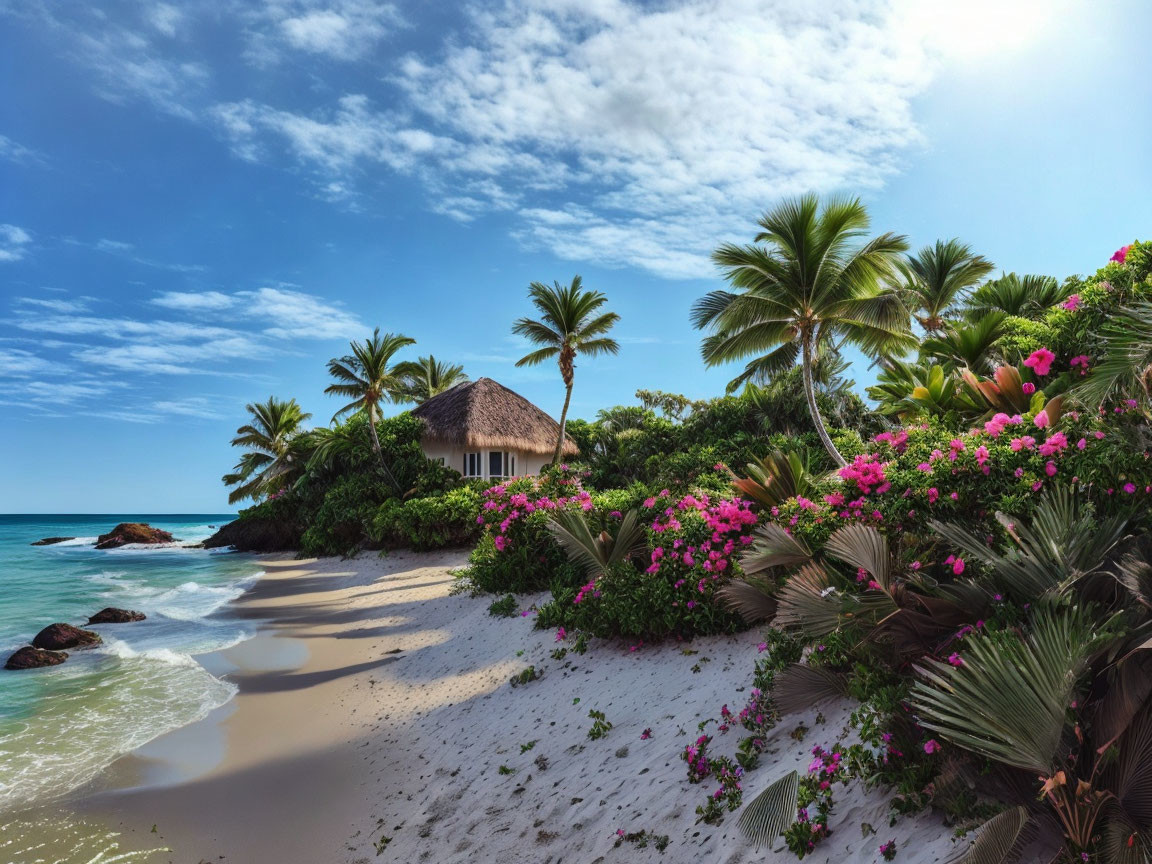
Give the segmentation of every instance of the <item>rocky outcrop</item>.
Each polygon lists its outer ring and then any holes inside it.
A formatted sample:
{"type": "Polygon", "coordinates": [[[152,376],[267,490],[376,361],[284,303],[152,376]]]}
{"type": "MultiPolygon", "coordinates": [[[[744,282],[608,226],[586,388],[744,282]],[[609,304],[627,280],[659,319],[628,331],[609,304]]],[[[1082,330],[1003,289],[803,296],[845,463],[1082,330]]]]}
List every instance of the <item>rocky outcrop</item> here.
{"type": "Polygon", "coordinates": [[[88,624],[105,624],[128,623],[146,620],[146,615],[138,611],[126,610],[113,607],[109,607],[100,611],[88,619],[88,624]]]}
{"type": "Polygon", "coordinates": [[[159,544],[176,542],[176,538],[168,532],[154,528],[145,523],[120,523],[110,533],[98,536],[95,549],[110,549],[129,544],[159,544]]]}
{"type": "Polygon", "coordinates": [[[61,651],[67,649],[79,649],[93,647],[102,641],[100,635],[92,631],[84,630],[65,623],[55,623],[46,627],[37,634],[32,643],[33,647],[50,651],[61,651]]]}
{"type": "Polygon", "coordinates": [[[300,541],[305,527],[292,520],[251,517],[242,517],[224,525],[203,543],[204,548],[231,547],[238,551],[264,552],[295,551],[299,549],[300,541]]]}
{"type": "Polygon", "coordinates": [[[26,646],[19,649],[8,658],[4,668],[10,670],[19,670],[39,668],[58,665],[64,662],[70,656],[65,652],[46,650],[30,646],[26,646]]]}
{"type": "Polygon", "coordinates": [[[29,545],[36,546],[46,546],[76,539],[75,537],[47,537],[34,542],[29,545]]]}

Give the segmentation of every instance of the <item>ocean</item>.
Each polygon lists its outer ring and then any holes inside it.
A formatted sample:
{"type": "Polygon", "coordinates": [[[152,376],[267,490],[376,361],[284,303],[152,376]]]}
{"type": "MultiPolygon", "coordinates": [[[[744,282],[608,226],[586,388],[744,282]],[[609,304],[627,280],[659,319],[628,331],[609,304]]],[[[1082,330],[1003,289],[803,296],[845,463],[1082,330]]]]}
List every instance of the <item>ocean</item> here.
{"type": "Polygon", "coordinates": [[[104,639],[102,647],[73,653],[65,664],[47,669],[0,672],[0,820],[18,810],[56,800],[88,782],[114,760],[162,734],[202,718],[234,696],[235,686],[208,673],[195,656],[234,645],[252,635],[252,625],[213,615],[262,575],[257,562],[252,556],[180,546],[140,546],[101,551],[94,549],[95,538],[120,522],[145,522],[170,532],[183,543],[200,542],[234,515],[118,515],[0,516],[0,663],[49,623],[62,622],[83,626],[89,616],[108,606],[139,610],[148,616],[145,622],[96,626],[104,639]],[[73,536],[77,539],[48,547],[29,544],[48,536],[73,536]]]}

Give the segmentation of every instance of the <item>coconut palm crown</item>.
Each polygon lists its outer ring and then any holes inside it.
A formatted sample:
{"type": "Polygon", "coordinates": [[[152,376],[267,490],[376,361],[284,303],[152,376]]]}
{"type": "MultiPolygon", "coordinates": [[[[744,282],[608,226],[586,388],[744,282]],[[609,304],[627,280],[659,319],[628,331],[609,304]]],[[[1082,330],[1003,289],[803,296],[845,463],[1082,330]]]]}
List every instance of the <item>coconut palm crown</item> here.
{"type": "Polygon", "coordinates": [[[232,472],[221,478],[226,486],[236,486],[229,494],[229,504],[248,498],[255,499],[277,491],[287,483],[290,473],[303,467],[295,458],[290,445],[302,425],[311,415],[302,411],[295,399],[283,401],[270,396],[266,402],[245,405],[251,417],[251,422],[237,429],[237,436],[231,441],[232,446],[247,448],[232,472]]]}
{"type": "Polygon", "coordinates": [[[619,353],[619,343],[606,335],[619,320],[619,314],[600,311],[607,299],[603,293],[583,289],[581,277],[577,274],[568,286],[561,286],[558,282],[551,286],[535,281],[529,287],[529,298],[540,313],[540,319],[520,318],[513,325],[513,333],[524,337],[539,347],[516,362],[517,367],[537,365],[556,357],[566,391],[553,463],[559,462],[565,436],[566,420],[573,388],[575,361],[578,354],[593,356],[619,353]]]}
{"type": "Polygon", "coordinates": [[[709,367],[751,357],[742,374],[729,386],[738,386],[745,381],[766,381],[792,367],[800,358],[804,372],[804,388],[813,423],[826,449],[839,466],[846,463],[829,436],[817,407],[813,371],[817,358],[849,342],[874,355],[901,353],[915,344],[909,330],[909,315],[896,290],[890,287],[900,254],[908,248],[904,237],[889,232],[865,241],[870,219],[860,199],[830,199],[822,207],[814,194],[781,202],[758,221],[762,229],[751,245],[724,244],[713,253],[713,260],[721,267],[732,290],[714,290],[699,300],[693,308],[692,321],[697,328],[712,331],[702,342],[702,354],[709,367]]]}
{"type": "Polygon", "coordinates": [[[329,360],[328,371],[337,382],[328,386],[324,392],[353,400],[334,414],[334,420],[347,413],[362,410],[367,412],[373,447],[383,466],[383,455],[376,428],[379,417],[379,406],[382,402],[399,401],[403,399],[404,380],[397,372],[397,366],[390,365],[393,357],[400,349],[415,344],[415,340],[400,334],[382,334],[377,327],[371,339],[350,342],[351,354],[329,360]]]}
{"type": "Polygon", "coordinates": [[[402,380],[402,390],[404,399],[419,404],[436,395],[458,384],[470,380],[461,365],[454,365],[435,360],[434,354],[396,365],[395,372],[402,380]]]}
{"type": "Polygon", "coordinates": [[[930,334],[943,329],[945,325],[945,315],[965,291],[975,285],[994,269],[993,263],[971,251],[971,247],[954,238],[947,241],[938,241],[932,246],[927,246],[901,264],[900,271],[903,278],[902,292],[906,306],[916,315],[918,323],[930,334]]]}

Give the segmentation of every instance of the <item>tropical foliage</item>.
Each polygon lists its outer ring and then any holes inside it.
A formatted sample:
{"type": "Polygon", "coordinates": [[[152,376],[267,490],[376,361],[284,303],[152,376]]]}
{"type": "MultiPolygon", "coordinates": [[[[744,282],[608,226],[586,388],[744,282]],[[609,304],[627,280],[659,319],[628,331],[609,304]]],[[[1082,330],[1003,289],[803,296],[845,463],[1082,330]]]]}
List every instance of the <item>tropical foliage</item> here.
{"type": "MultiPolygon", "coordinates": [[[[715,256],[729,287],[704,296],[693,313],[709,365],[740,359],[748,364],[724,397],[706,400],[641,389],[636,404],[604,408],[593,420],[566,420],[575,356],[617,352],[604,296],[573,283],[530,288],[541,317],[516,321],[513,331],[538,345],[522,366],[557,359],[567,392],[561,424],[580,448],[582,464],[558,462],[537,477],[516,478],[485,489],[424,458],[420,421],[407,414],[380,420],[381,403],[428,394],[451,376],[430,357],[408,367],[392,358],[410,339],[377,334],[330,364],[349,416],[330,428],[306,431],[295,401],[253,405],[233,444],[249,449],[228,479],[236,496],[262,499],[236,522],[313,555],[404,545],[419,549],[474,542],[465,584],[501,596],[548,590],[550,598],[524,611],[575,652],[592,636],[640,643],[764,627],[760,656],[739,712],[722,707],[716,729],[682,744],[689,784],[718,783],[696,812],[710,826],[741,810],[737,824],[754,841],[808,855],[836,829],[838,790],[858,781],[889,792],[893,817],[931,807],[961,836],[954,862],[1008,864],[1028,848],[1056,861],[1147,862],[1152,856],[1152,357],[1152,243],[1131,243],[1089,277],[1004,276],[981,283],[992,265],[957,240],[939,243],[905,259],[903,239],[888,233],[869,239],[867,215],[858,201],[818,202],[810,195],[769,211],[751,245],[724,245],[715,256]],[[834,699],[852,703],[851,734],[814,744],[808,770],[756,774],[772,726],[791,712],[820,709],[834,699]],[[841,350],[846,343],[861,349],[878,363],[874,411],[850,391],[841,350]],[[746,733],[729,755],[719,735],[737,727],[746,733]]],[[[897,854],[891,840],[878,848],[885,861],[897,854]]]]}

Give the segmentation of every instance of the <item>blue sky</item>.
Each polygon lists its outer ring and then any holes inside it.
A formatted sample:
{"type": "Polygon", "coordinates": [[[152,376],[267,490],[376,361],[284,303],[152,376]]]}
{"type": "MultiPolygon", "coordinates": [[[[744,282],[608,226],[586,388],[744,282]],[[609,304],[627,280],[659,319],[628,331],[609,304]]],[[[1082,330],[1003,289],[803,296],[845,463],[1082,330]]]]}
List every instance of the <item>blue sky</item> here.
{"type": "Polygon", "coordinates": [[[523,347],[508,335],[531,280],[567,280],[578,272],[620,312],[621,355],[579,367],[572,413],[587,417],[647,386],[703,397],[719,394],[734,370],[704,370],[687,313],[694,299],[719,284],[706,256],[719,241],[749,239],[756,214],[784,196],[806,191],[859,193],[870,205],[876,229],[905,232],[916,245],[958,235],[1006,270],[1064,275],[1095,270],[1122,243],[1152,234],[1152,16],[1144,3],[863,1],[818,3],[775,0],[517,0],[471,4],[322,0],[79,3],[0,0],[0,512],[201,512],[227,510],[219,478],[236,460],[227,442],[249,400],[294,396],[323,423],[339,405],[324,395],[325,361],[376,326],[417,338],[417,348],[501,381],[556,414],[563,396],[556,370],[512,368],[523,347]]]}

